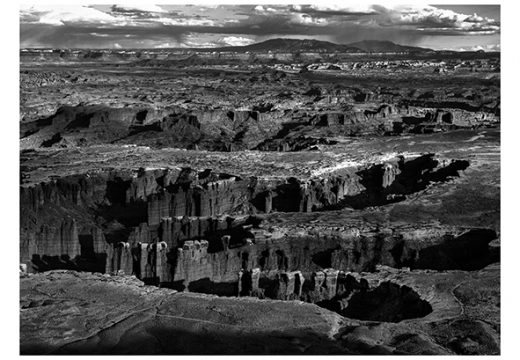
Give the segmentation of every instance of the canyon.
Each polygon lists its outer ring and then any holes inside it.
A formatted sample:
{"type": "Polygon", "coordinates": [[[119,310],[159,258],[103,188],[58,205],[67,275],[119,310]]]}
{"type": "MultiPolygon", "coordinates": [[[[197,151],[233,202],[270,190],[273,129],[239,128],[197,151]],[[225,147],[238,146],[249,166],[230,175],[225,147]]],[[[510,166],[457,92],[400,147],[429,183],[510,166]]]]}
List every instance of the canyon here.
{"type": "Polygon", "coordinates": [[[318,53],[305,65],[281,53],[266,62],[243,56],[218,56],[212,53],[124,56],[114,51],[101,54],[31,50],[21,53],[20,90],[20,278],[21,354],[500,354],[500,79],[496,69],[497,54],[452,55],[457,67],[448,76],[439,71],[435,51],[392,55],[318,53]]]}

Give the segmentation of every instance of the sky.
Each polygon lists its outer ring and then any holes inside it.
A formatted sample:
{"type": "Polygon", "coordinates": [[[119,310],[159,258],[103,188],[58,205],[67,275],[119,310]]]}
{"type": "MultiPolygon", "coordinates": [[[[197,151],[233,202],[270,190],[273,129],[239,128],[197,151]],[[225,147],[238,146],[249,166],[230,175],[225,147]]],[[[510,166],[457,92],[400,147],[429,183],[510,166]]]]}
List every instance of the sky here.
{"type": "Polygon", "coordinates": [[[317,2],[313,5],[155,5],[142,3],[139,5],[82,5],[78,4],[58,5],[22,5],[20,11],[20,48],[108,48],[117,49],[140,48],[205,47],[240,46],[275,38],[317,39],[342,44],[365,40],[387,40],[404,45],[418,46],[441,50],[476,50],[495,51],[500,50],[500,5],[373,5],[360,2],[352,4],[323,5],[317,2]]]}

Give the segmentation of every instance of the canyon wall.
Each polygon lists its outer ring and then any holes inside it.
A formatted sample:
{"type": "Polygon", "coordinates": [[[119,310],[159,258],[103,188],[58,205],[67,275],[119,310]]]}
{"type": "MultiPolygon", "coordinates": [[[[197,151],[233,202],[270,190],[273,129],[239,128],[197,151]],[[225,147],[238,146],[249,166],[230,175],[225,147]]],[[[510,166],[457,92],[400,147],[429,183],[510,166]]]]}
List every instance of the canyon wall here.
{"type": "MultiPolygon", "coordinates": [[[[373,135],[394,135],[409,132],[416,133],[431,128],[441,130],[496,125],[499,121],[496,111],[479,107],[475,108],[463,102],[437,102],[433,105],[427,102],[408,101],[398,105],[392,105],[376,102],[368,106],[359,106],[344,111],[275,109],[269,106],[255,110],[216,110],[194,111],[177,107],[158,109],[147,107],[135,107],[113,108],[102,105],[61,106],[52,116],[20,124],[21,149],[53,147],[83,146],[108,143],[134,144],[157,147],[174,147],[223,151],[237,151],[247,149],[295,151],[294,138],[303,137],[315,137],[325,128],[332,128],[323,135],[340,134],[348,136],[373,135]]],[[[364,93],[349,93],[335,98],[345,104],[357,100],[364,102],[371,96],[364,93]]]]}
{"type": "Polygon", "coordinates": [[[329,299],[334,292],[332,284],[336,282],[324,269],[347,272],[373,271],[378,265],[418,268],[459,268],[464,261],[477,268],[495,256],[488,248],[488,243],[497,236],[493,233],[476,233],[465,237],[455,237],[450,230],[362,228],[347,224],[342,228],[304,226],[300,228],[263,226],[265,216],[272,212],[298,212],[329,211],[347,206],[357,208],[385,204],[401,200],[407,195],[424,189],[432,182],[444,182],[469,166],[467,161],[438,162],[431,153],[411,159],[398,157],[382,163],[337,170],[321,178],[265,180],[184,168],[126,171],[105,171],[65,177],[50,182],[21,187],[21,236],[20,261],[28,265],[28,271],[43,271],[54,268],[66,268],[100,272],[133,274],[148,283],[185,290],[234,296],[238,294],[281,298],[329,299]],[[440,265],[433,260],[438,253],[452,251],[453,257],[444,255],[445,263],[440,265]],[[472,251],[463,251],[463,243],[472,240],[472,251]],[[472,255],[475,260],[467,262],[466,257],[472,255]],[[330,292],[324,296],[322,288],[330,292]]]}

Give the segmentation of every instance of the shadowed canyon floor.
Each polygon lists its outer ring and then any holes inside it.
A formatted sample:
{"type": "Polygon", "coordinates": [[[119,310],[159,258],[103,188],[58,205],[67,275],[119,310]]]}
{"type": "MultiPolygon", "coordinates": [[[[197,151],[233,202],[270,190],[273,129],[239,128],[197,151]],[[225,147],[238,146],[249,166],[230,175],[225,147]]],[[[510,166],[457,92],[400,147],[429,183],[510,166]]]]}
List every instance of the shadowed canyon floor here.
{"type": "Polygon", "coordinates": [[[500,80],[491,55],[485,60],[461,59],[450,77],[434,70],[441,66],[436,59],[387,60],[332,60],[328,58],[304,65],[287,61],[257,62],[190,59],[160,59],[113,61],[111,57],[90,61],[42,56],[21,59],[20,176],[20,284],[21,354],[500,354],[500,80]]]}

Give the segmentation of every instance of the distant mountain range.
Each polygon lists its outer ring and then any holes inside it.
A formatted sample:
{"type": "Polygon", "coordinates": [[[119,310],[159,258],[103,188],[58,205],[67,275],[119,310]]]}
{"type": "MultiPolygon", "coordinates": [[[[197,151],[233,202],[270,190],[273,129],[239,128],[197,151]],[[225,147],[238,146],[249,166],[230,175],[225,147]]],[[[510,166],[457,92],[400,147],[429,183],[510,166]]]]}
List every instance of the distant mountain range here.
{"type": "MultiPolygon", "coordinates": [[[[298,39],[276,38],[261,42],[243,46],[232,46],[212,48],[178,48],[142,49],[138,48],[130,49],[63,49],[60,50],[92,52],[92,56],[102,56],[101,52],[110,52],[133,51],[137,52],[144,51],[149,51],[153,52],[170,50],[174,51],[213,52],[234,52],[241,53],[250,52],[265,53],[270,51],[278,53],[289,53],[306,52],[329,53],[375,53],[387,54],[396,53],[403,53],[420,55],[425,54],[448,55],[458,54],[458,51],[450,50],[436,50],[420,47],[400,45],[390,41],[370,40],[365,40],[348,44],[338,44],[330,42],[311,39],[298,39]]],[[[22,51],[34,51],[38,52],[47,51],[58,51],[61,49],[43,49],[22,49],[22,51]]],[[[466,53],[475,53],[467,51],[466,53]]]]}
{"type": "Polygon", "coordinates": [[[389,41],[367,40],[355,42],[346,46],[357,48],[366,52],[429,52],[433,51],[432,49],[419,47],[399,45],[389,41]]]}
{"type": "Polygon", "coordinates": [[[276,38],[253,44],[244,46],[226,47],[221,48],[218,50],[242,51],[263,52],[267,51],[286,52],[308,51],[319,52],[360,52],[360,49],[346,45],[336,44],[331,42],[309,39],[296,39],[276,38]]]}
{"type": "MultiPolygon", "coordinates": [[[[297,51],[322,52],[363,53],[367,52],[378,53],[386,53],[401,52],[414,53],[429,52],[433,51],[432,49],[401,45],[388,41],[367,40],[348,44],[336,44],[331,42],[309,39],[296,39],[276,38],[253,44],[244,46],[239,46],[204,49],[204,51],[210,51],[263,52],[269,51],[280,52],[299,52],[297,51]]],[[[196,49],[199,51],[202,49],[196,49]]]]}

